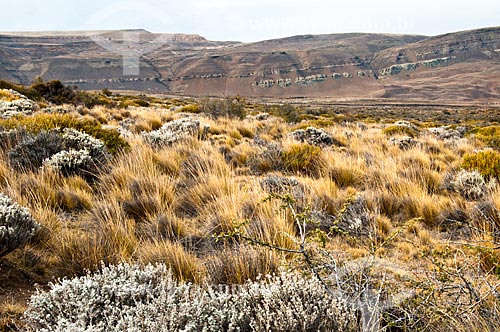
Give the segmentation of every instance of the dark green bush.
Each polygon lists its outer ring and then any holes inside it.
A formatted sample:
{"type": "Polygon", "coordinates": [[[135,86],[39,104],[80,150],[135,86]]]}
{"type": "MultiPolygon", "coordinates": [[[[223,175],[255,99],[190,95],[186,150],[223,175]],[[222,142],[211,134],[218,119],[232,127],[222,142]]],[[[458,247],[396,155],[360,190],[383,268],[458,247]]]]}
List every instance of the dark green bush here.
{"type": "Polygon", "coordinates": [[[61,81],[56,80],[48,82],[44,82],[39,78],[31,87],[32,90],[36,91],[37,94],[43,98],[48,101],[59,105],[65,103],[72,103],[72,101],[76,99],[77,96],[75,92],[75,88],[64,86],[61,81]]]}

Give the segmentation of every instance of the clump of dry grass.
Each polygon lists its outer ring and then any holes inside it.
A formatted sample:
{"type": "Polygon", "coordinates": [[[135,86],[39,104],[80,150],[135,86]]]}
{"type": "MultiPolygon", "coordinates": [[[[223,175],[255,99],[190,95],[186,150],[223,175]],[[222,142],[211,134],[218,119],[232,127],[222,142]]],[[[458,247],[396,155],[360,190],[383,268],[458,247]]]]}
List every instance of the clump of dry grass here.
{"type": "Polygon", "coordinates": [[[320,147],[307,144],[292,144],[284,149],[282,153],[282,161],[284,170],[291,173],[300,174],[318,177],[324,172],[325,164],[325,160],[320,147]]]}
{"type": "Polygon", "coordinates": [[[211,279],[211,283],[216,284],[242,284],[249,280],[256,280],[257,276],[271,274],[279,272],[280,260],[272,251],[265,249],[242,245],[234,249],[229,248],[225,248],[221,251],[208,257],[206,261],[207,269],[211,279]]]}
{"type": "Polygon", "coordinates": [[[199,283],[203,282],[206,276],[206,271],[202,261],[193,254],[188,252],[179,244],[166,241],[159,241],[142,244],[138,249],[135,255],[140,262],[146,265],[147,264],[164,263],[169,268],[170,268],[173,274],[178,280],[199,283]]]}
{"type": "Polygon", "coordinates": [[[0,304],[0,332],[5,332],[18,331],[23,325],[22,316],[26,308],[25,306],[20,304],[13,301],[9,301],[4,303],[0,304]]]}

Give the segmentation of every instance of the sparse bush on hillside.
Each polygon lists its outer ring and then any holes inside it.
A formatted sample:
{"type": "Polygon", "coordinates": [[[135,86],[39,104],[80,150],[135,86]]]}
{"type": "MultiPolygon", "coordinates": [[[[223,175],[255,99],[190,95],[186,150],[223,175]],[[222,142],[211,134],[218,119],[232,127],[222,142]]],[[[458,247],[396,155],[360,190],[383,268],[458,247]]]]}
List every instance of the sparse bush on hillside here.
{"type": "Polygon", "coordinates": [[[242,98],[238,97],[230,98],[232,97],[227,97],[223,99],[206,99],[201,102],[199,107],[202,112],[206,114],[215,119],[222,117],[234,118],[243,119],[246,115],[245,111],[245,107],[246,101],[242,98]]]}
{"type": "Polygon", "coordinates": [[[7,196],[0,192],[0,257],[1,257],[22,246],[28,242],[35,234],[39,230],[40,226],[32,217],[28,209],[20,206],[14,202],[7,196]]]}
{"type": "Polygon", "coordinates": [[[470,172],[465,170],[461,170],[454,178],[451,183],[454,189],[462,195],[466,199],[474,200],[482,198],[486,192],[486,184],[482,175],[478,171],[474,171],[470,172]]]}
{"type": "Polygon", "coordinates": [[[240,287],[201,288],[195,285],[177,283],[164,264],[142,268],[125,264],[116,266],[102,267],[101,271],[78,278],[66,279],[51,285],[51,291],[39,292],[33,296],[25,316],[31,331],[148,331],[152,332],[169,331],[214,331],[270,331],[274,332],[297,331],[336,331],[340,332],[357,331],[357,321],[355,311],[343,298],[330,296],[318,280],[303,277],[293,273],[267,277],[260,281],[250,282],[240,287]]]}
{"type": "Polygon", "coordinates": [[[88,92],[78,91],[76,86],[66,86],[58,80],[56,80],[45,82],[39,78],[34,83],[29,89],[32,96],[36,99],[40,99],[42,98],[49,102],[59,105],[63,104],[84,105],[89,108],[99,105],[111,105],[112,103],[106,96],[88,92]]]}
{"type": "Polygon", "coordinates": [[[485,150],[472,154],[468,154],[463,157],[462,167],[467,170],[477,170],[486,180],[495,179],[500,180],[500,152],[492,150],[485,150]]]}
{"type": "Polygon", "coordinates": [[[39,79],[34,82],[31,88],[47,101],[57,104],[69,103],[76,98],[75,89],[63,85],[62,82],[58,81],[43,82],[43,80],[39,79]]]}

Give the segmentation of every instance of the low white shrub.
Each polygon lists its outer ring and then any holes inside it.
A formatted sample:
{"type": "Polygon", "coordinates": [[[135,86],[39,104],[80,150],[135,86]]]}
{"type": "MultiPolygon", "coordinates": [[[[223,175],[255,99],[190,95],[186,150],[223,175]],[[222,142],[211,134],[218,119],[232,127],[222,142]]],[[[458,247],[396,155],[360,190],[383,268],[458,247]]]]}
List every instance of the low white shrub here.
{"type": "Polygon", "coordinates": [[[95,164],[88,150],[84,149],[80,150],[74,150],[72,149],[68,151],[64,150],[59,152],[44,160],[43,163],[43,167],[52,171],[59,172],[65,176],[77,175],[96,174],[98,170],[96,169],[95,164]]]}
{"type": "Polygon", "coordinates": [[[144,141],[148,144],[155,148],[160,148],[171,145],[181,140],[185,139],[189,137],[197,136],[199,131],[200,125],[200,121],[196,119],[190,118],[182,118],[165,124],[159,129],[155,131],[144,133],[142,135],[144,141]]]}
{"type": "Polygon", "coordinates": [[[337,145],[341,146],[342,144],[336,140],[328,133],[325,130],[312,127],[305,128],[305,130],[301,129],[291,132],[290,135],[293,139],[304,143],[305,142],[312,145],[322,146],[326,146],[337,145]]]}
{"type": "Polygon", "coordinates": [[[483,177],[479,172],[475,170],[473,171],[461,170],[454,178],[451,183],[453,188],[462,195],[466,199],[474,200],[482,198],[486,192],[487,188],[485,181],[483,177]]]}
{"type": "Polygon", "coordinates": [[[112,157],[108,152],[104,142],[90,135],[81,132],[72,128],[64,128],[62,137],[64,145],[67,150],[83,150],[83,149],[87,150],[95,163],[99,164],[103,164],[107,162],[112,157]]]}
{"type": "Polygon", "coordinates": [[[51,285],[51,291],[39,292],[33,296],[24,316],[31,331],[145,331],[151,332],[202,331],[210,332],[231,331],[357,331],[356,310],[342,299],[330,296],[325,290],[318,280],[308,278],[292,273],[266,277],[262,280],[251,282],[241,286],[204,287],[196,285],[177,283],[165,265],[147,266],[143,268],[133,265],[121,264],[117,266],[102,267],[101,271],[78,278],[60,281],[51,285]]]}
{"type": "Polygon", "coordinates": [[[8,89],[0,89],[0,93],[1,92],[5,93],[14,97],[16,99],[10,100],[4,100],[0,99],[0,118],[10,118],[14,116],[22,114],[25,115],[29,115],[33,113],[35,103],[30,100],[25,96],[21,94],[16,91],[8,89]]]}
{"type": "Polygon", "coordinates": [[[40,226],[32,217],[28,209],[19,205],[11,200],[10,198],[2,193],[0,193],[0,257],[1,257],[22,246],[28,242],[35,234],[39,230],[40,226]]]}

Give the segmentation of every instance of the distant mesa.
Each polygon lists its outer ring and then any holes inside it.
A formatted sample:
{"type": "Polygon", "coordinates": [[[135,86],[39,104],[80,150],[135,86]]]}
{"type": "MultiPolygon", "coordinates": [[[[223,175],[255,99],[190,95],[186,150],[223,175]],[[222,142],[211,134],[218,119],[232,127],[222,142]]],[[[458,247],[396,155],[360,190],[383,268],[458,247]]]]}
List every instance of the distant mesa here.
{"type": "Polygon", "coordinates": [[[46,80],[58,79],[67,84],[77,85],[80,89],[97,90],[108,88],[112,90],[129,90],[171,94],[220,96],[229,95],[288,98],[302,97],[357,98],[383,98],[409,100],[472,102],[498,102],[500,98],[500,26],[434,36],[376,34],[360,33],[295,36],[252,43],[243,43],[231,41],[211,41],[199,35],[178,33],[163,34],[153,33],[142,29],[105,31],[0,32],[0,78],[26,85],[30,84],[39,76],[46,80]],[[102,35],[112,43],[123,43],[128,32],[140,35],[139,43],[158,43],[140,58],[138,75],[124,75],[122,56],[95,43],[89,36],[102,35]]]}

